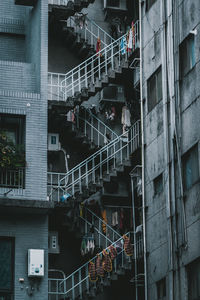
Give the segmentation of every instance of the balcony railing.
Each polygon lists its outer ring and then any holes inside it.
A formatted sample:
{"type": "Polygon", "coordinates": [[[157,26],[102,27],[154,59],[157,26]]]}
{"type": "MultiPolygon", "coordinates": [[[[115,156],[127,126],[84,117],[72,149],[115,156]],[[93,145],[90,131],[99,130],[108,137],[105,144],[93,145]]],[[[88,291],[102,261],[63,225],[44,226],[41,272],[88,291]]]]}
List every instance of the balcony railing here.
{"type": "Polygon", "coordinates": [[[24,189],[25,187],[25,168],[21,168],[23,167],[19,168],[13,169],[0,168],[0,188],[11,189],[24,189]]]}

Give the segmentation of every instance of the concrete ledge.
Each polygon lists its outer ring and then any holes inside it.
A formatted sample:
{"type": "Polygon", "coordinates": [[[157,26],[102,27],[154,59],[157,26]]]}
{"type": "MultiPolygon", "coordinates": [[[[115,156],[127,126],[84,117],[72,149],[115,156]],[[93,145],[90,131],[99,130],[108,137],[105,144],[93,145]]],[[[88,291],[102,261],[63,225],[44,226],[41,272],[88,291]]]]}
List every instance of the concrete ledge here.
{"type": "Polygon", "coordinates": [[[35,200],[29,200],[11,199],[7,197],[3,197],[5,198],[0,198],[0,213],[8,212],[21,213],[19,212],[35,213],[33,212],[41,214],[48,213],[49,210],[54,208],[54,203],[49,201],[35,200]]]}

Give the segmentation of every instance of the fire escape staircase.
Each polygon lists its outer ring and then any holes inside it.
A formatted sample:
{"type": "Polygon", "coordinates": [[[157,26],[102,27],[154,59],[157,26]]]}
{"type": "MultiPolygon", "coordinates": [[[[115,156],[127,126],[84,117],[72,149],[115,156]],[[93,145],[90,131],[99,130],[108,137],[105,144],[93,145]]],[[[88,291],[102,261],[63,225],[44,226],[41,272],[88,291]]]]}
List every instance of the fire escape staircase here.
{"type": "MultiPolygon", "coordinates": [[[[133,266],[133,258],[137,260],[143,255],[143,242],[142,238],[136,240],[133,246],[134,254],[132,257],[128,257],[125,253],[123,245],[124,245],[123,237],[108,224],[89,209],[85,207],[83,213],[79,215],[79,226],[76,230],[83,229],[82,234],[90,234],[94,239],[97,246],[98,244],[98,249],[106,249],[108,251],[111,245],[117,248],[117,257],[113,260],[111,272],[105,273],[103,277],[98,278],[97,282],[91,282],[89,278],[89,266],[90,262],[96,263],[97,255],[92,258],[71,274],[67,276],[64,273],[63,279],[54,278],[53,276],[49,277],[49,300],[55,300],[68,299],[72,300],[79,299],[86,299],[95,297],[99,293],[103,292],[104,286],[110,286],[111,282],[120,279],[124,274],[128,275],[133,266]],[[105,233],[102,229],[104,225],[105,233]],[[91,233],[91,228],[93,228],[93,233],[91,233]]],[[[132,239],[132,234],[130,232],[125,235],[132,239]]],[[[102,258],[103,252],[100,250],[98,253],[102,258]]]]}
{"type": "Polygon", "coordinates": [[[110,182],[111,179],[118,176],[118,172],[123,172],[126,166],[131,166],[131,162],[130,158],[134,151],[138,149],[140,145],[140,122],[138,119],[127,132],[115,138],[108,143],[93,154],[77,165],[66,173],[60,173],[48,172],[48,182],[47,187],[49,200],[59,203],[62,196],[68,193],[73,197],[74,201],[78,202],[83,200],[83,197],[89,197],[93,192],[93,194],[98,190],[95,190],[101,188],[104,193],[104,184],[110,182]]]}
{"type": "Polygon", "coordinates": [[[101,47],[104,48],[115,40],[108,34],[108,33],[99,26],[94,21],[89,19],[86,15],[82,15],[80,13],[70,17],[66,20],[63,20],[63,29],[62,27],[63,34],[63,38],[68,48],[80,58],[87,58],[95,54],[98,37],[101,41],[101,47]]]}
{"type": "MultiPolygon", "coordinates": [[[[73,16],[76,12],[80,12],[83,8],[87,8],[90,3],[94,3],[94,0],[48,0],[49,8],[49,12],[50,16],[53,16],[56,20],[60,21],[59,20],[67,19],[69,16],[73,16]]],[[[18,1],[23,1],[21,0],[15,0],[18,1]]],[[[29,0],[25,0],[27,1],[29,0]]]]}
{"type": "Polygon", "coordinates": [[[127,33],[118,39],[112,42],[71,70],[65,74],[48,72],[48,98],[49,102],[55,104],[56,102],[68,107],[72,107],[76,104],[89,99],[90,96],[93,96],[105,86],[112,82],[119,76],[122,74],[123,68],[128,68],[128,59],[133,52],[139,47],[139,22],[137,21],[134,26],[134,32],[132,49],[127,50],[126,42],[128,38],[128,33],[127,33]]]}

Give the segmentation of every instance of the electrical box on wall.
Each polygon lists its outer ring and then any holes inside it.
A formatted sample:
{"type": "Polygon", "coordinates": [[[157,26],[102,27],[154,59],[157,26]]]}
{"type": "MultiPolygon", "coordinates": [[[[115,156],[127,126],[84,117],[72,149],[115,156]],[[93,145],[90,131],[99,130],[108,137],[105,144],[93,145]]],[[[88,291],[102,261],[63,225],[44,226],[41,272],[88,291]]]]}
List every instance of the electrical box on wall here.
{"type": "Polygon", "coordinates": [[[44,276],[44,250],[40,249],[29,249],[28,252],[28,276],[31,277],[40,277],[44,276]]]}
{"type": "Polygon", "coordinates": [[[55,133],[49,133],[48,136],[48,150],[51,151],[59,151],[61,148],[61,146],[59,142],[59,134],[55,133]]]}

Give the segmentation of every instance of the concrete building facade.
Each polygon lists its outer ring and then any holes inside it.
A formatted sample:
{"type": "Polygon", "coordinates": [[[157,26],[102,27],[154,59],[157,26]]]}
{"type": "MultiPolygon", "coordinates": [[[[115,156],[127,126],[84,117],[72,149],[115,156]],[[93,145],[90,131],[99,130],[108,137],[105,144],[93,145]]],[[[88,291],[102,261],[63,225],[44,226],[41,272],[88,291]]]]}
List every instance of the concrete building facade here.
{"type": "Polygon", "coordinates": [[[144,193],[146,240],[146,268],[147,274],[146,299],[198,299],[200,296],[198,288],[199,282],[199,253],[200,245],[198,237],[200,228],[199,211],[198,207],[200,186],[199,181],[200,152],[198,117],[200,109],[198,78],[199,72],[199,1],[145,1],[141,1],[141,53],[142,103],[144,131],[143,155],[144,171],[144,193]]]}
{"type": "Polygon", "coordinates": [[[200,300],[200,240],[199,200],[200,196],[200,134],[198,122],[200,110],[199,66],[200,48],[200,3],[195,0],[93,1],[43,0],[2,0],[0,4],[0,226],[0,300],[42,299],[57,300],[95,297],[99,299],[120,299],[125,296],[127,300],[200,300]],[[89,265],[89,261],[80,254],[81,241],[89,234],[95,239],[96,246],[94,254],[99,252],[112,242],[111,237],[121,236],[129,232],[134,245],[133,260],[122,255],[113,268],[113,272],[96,284],[90,282],[84,268],[74,276],[72,272],[84,264],[89,265]],[[44,249],[44,276],[28,276],[28,249],[44,249]],[[121,118],[123,107],[131,111],[130,131],[123,128],[121,118]],[[91,216],[80,219],[82,208],[86,202],[85,208],[93,209],[91,216]],[[104,118],[107,112],[113,112],[114,105],[117,123],[104,118]],[[87,25],[74,22],[87,15],[87,25]],[[130,35],[132,29],[133,40],[129,50],[126,44],[130,35]],[[125,46],[121,47],[121,37],[124,33],[125,46]],[[102,34],[101,45],[99,50],[98,37],[102,34]],[[95,116],[87,110],[95,107],[95,116]],[[99,204],[93,207],[88,205],[89,201],[99,204]],[[121,154],[111,156],[117,150],[121,154]],[[107,37],[111,44],[106,45],[107,37]]]}

